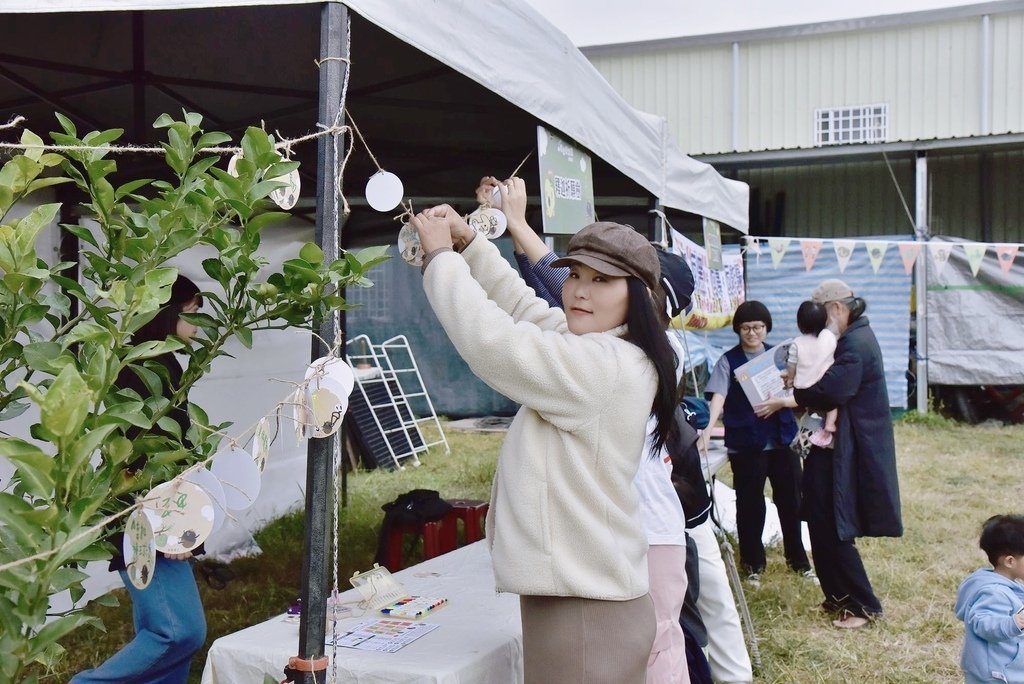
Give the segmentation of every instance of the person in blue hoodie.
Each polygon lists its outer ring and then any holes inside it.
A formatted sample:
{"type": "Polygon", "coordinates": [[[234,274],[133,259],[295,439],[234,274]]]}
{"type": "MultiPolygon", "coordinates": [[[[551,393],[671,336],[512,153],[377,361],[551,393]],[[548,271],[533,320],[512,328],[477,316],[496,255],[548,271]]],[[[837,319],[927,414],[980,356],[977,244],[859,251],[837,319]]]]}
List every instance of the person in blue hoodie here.
{"type": "Polygon", "coordinates": [[[979,545],[987,554],[993,568],[982,568],[969,575],[959,587],[954,614],[965,623],[965,638],[960,662],[967,684],[1002,682],[1010,684],[1024,681],[1024,583],[1024,515],[996,515],[984,522],[979,545]]]}

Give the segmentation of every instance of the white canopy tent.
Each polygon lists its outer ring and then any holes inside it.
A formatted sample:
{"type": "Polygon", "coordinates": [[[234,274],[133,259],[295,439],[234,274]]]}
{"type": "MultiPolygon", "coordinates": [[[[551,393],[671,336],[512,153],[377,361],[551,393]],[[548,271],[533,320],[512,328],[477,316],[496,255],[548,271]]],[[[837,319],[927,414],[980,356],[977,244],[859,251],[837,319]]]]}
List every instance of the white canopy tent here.
{"type": "MultiPolygon", "coordinates": [[[[638,111],[622,99],[564,34],[528,5],[489,0],[470,3],[409,0],[341,0],[351,10],[392,35],[478,83],[552,127],[572,138],[656,197],[664,206],[712,218],[746,234],[748,225],[748,186],[722,177],[712,167],[684,155],[670,137],[665,119],[638,111]]],[[[313,4],[315,0],[0,0],[0,13],[84,12],[182,9],[268,5],[313,4]]],[[[364,64],[353,64],[353,69],[370,68],[364,64]]]]}

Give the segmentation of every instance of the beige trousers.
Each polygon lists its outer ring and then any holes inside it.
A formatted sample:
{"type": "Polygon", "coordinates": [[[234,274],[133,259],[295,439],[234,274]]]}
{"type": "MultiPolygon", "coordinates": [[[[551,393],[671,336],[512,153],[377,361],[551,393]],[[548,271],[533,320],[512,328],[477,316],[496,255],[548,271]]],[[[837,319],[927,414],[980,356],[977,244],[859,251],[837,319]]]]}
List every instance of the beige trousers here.
{"type": "Polygon", "coordinates": [[[520,596],[523,637],[525,684],[644,684],[648,659],[655,638],[656,624],[653,603],[649,595],[626,601],[611,601],[566,597],[520,596]]]}

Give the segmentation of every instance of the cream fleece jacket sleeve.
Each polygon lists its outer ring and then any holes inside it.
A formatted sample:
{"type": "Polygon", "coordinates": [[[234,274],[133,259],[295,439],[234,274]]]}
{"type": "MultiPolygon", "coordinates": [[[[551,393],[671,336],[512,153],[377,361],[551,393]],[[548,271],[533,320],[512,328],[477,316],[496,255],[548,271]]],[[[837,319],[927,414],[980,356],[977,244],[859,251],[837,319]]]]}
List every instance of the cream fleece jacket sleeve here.
{"type": "Polygon", "coordinates": [[[546,300],[536,296],[535,292],[523,281],[520,275],[500,254],[497,248],[491,241],[483,239],[474,239],[461,254],[470,268],[471,274],[490,299],[517,322],[530,322],[545,330],[568,331],[565,315],[562,309],[549,306],[546,300]]]}
{"type": "Polygon", "coordinates": [[[634,374],[653,373],[641,349],[611,333],[595,333],[580,336],[560,331],[564,326],[564,314],[559,326],[532,301],[551,311],[518,277],[511,278],[500,272],[502,265],[515,275],[493,245],[475,239],[483,245],[466,259],[456,253],[441,253],[433,260],[425,273],[424,286],[428,301],[457,350],[476,375],[496,391],[536,411],[559,429],[574,432],[599,417],[613,401],[624,365],[634,374]],[[470,272],[469,260],[504,306],[492,300],[470,272]],[[559,329],[542,329],[549,324],[559,329]],[[507,286],[508,292],[496,291],[507,286]]]}

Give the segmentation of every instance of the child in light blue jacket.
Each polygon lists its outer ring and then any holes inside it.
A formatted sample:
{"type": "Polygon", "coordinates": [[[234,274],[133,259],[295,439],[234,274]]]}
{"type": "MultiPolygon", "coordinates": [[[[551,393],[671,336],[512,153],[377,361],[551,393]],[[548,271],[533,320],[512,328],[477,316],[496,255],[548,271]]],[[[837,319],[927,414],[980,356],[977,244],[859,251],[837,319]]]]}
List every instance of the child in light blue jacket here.
{"type": "Polygon", "coordinates": [[[968,576],[959,587],[955,609],[956,616],[965,623],[965,637],[961,660],[966,684],[978,684],[991,682],[1024,683],[1024,568],[1024,515],[997,515],[984,522],[979,545],[986,552],[993,567],[980,569],[968,576]]]}

